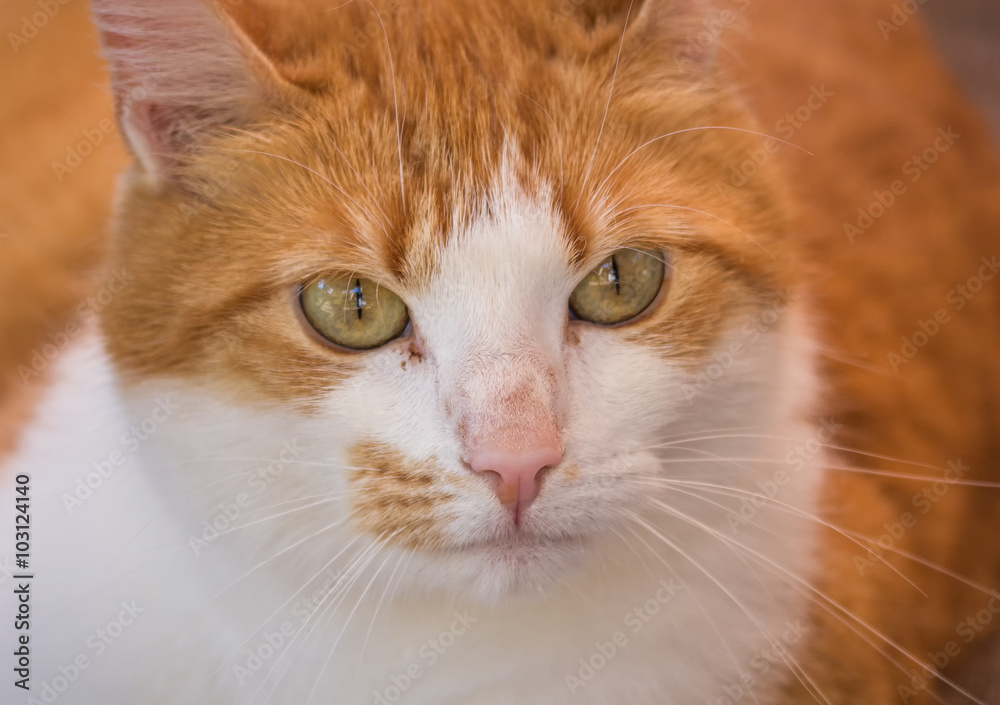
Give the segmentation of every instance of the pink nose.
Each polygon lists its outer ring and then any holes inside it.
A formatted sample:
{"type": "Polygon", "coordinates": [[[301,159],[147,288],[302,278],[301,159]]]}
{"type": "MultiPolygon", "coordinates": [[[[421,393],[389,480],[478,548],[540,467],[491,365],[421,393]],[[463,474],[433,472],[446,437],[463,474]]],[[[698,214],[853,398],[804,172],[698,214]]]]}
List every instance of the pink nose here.
{"type": "Polygon", "coordinates": [[[497,438],[478,439],[469,458],[470,467],[477,473],[493,472],[500,478],[495,490],[502,504],[514,512],[515,522],[519,522],[521,516],[538,494],[538,476],[542,469],[558,465],[564,457],[556,433],[527,434],[521,434],[516,442],[497,443],[497,438]]]}

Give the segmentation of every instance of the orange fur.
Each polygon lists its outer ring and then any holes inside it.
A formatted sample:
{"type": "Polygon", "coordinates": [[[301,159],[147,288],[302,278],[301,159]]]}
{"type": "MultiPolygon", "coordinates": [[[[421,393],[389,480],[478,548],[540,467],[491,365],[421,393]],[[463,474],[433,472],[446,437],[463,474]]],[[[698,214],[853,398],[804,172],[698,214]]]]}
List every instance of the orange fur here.
{"type": "Polygon", "coordinates": [[[0,103],[0,294],[0,407],[6,421],[0,424],[0,453],[10,448],[14,441],[15,419],[26,419],[40,379],[31,363],[44,372],[50,361],[41,353],[45,344],[58,348],[71,312],[95,283],[94,271],[105,239],[115,177],[126,165],[126,155],[114,129],[107,135],[100,128],[113,125],[113,112],[108,99],[106,70],[99,54],[86,3],[69,3],[29,43],[12,52],[7,32],[21,32],[22,18],[39,10],[36,4],[27,0],[13,0],[0,6],[0,23],[4,38],[4,58],[0,63],[0,83],[6,96],[0,103]],[[97,131],[103,138],[90,155],[60,181],[52,163],[66,163],[68,150],[84,139],[83,130],[97,131]]]}
{"type": "Polygon", "coordinates": [[[129,262],[140,282],[156,282],[113,301],[104,320],[114,354],[125,369],[138,376],[183,370],[212,384],[237,385],[225,375],[276,371],[280,384],[268,383],[269,374],[256,375],[257,388],[282,401],[305,405],[348,373],[353,357],[316,349],[286,304],[293,289],[319,270],[352,269],[402,294],[420,289],[430,272],[436,247],[449,236],[452,212],[462,221],[473,217],[484,197],[481,175],[496,170],[510,137],[528,168],[518,176],[528,191],[541,180],[558,187],[570,243],[579,246],[580,274],[622,245],[675,249],[684,285],[676,286],[670,302],[632,334],[644,342],[670,340],[667,355],[689,357],[706,352],[729,307],[771,297],[788,287],[786,263],[775,256],[784,229],[767,181],[754,187],[753,199],[705,203],[705,186],[730,154],[755,145],[757,137],[739,132],[697,132],[657,141],[663,132],[706,123],[752,127],[731,96],[706,85],[691,89],[689,75],[667,76],[687,98],[665,103],[645,79],[654,64],[639,36],[631,37],[628,58],[613,76],[619,16],[603,20],[591,37],[545,22],[544,9],[464,2],[458,10],[430,2],[408,4],[382,14],[387,36],[352,50],[357,23],[376,20],[374,10],[349,5],[307,23],[312,34],[303,34],[294,13],[254,11],[270,32],[257,38],[273,58],[275,72],[305,88],[288,107],[247,132],[219,136],[181,167],[190,191],[166,195],[137,181],[126,200],[121,220],[127,224],[111,262],[129,262]],[[488,29],[458,62],[449,56],[470,23],[488,29]],[[395,87],[369,74],[363,84],[354,73],[388,67],[387,45],[395,58],[395,87]],[[427,107],[400,117],[401,143],[397,146],[395,112],[403,88],[407,105],[427,107]],[[606,99],[614,78],[615,102],[606,119],[589,107],[606,99]],[[422,65],[400,59],[412,51],[443,69],[429,77],[422,65]],[[238,204],[251,216],[243,224],[217,218],[238,204]],[[497,88],[480,94],[451,90],[451,86],[486,84],[497,88]],[[240,343],[234,355],[223,352],[220,341],[236,337],[240,343]],[[754,236],[734,237],[732,221],[752,230],[754,236]],[[316,53],[302,66],[303,46],[315,46],[316,53]],[[582,72],[577,68],[584,50],[593,53],[582,72]],[[398,159],[408,167],[401,187],[398,159]],[[295,212],[294,231],[289,230],[288,212],[295,212]]]}
{"type": "MultiPolygon", "coordinates": [[[[449,490],[442,490],[441,474],[435,459],[416,463],[410,461],[401,453],[380,443],[366,442],[358,445],[349,452],[352,464],[351,483],[357,488],[352,516],[359,527],[378,536],[391,539],[393,543],[415,549],[432,549],[441,544],[440,529],[442,524],[434,518],[433,509],[445,505],[451,496],[449,490]]],[[[449,481],[456,483],[462,481],[453,478],[449,481]]],[[[472,478],[462,478],[468,483],[472,478]]]]}
{"type": "MultiPolygon", "coordinates": [[[[845,423],[835,442],[873,455],[844,454],[843,459],[887,474],[878,476],[833,470],[825,491],[826,519],[863,537],[878,537],[908,509],[929,478],[950,459],[971,467],[964,480],[1000,481],[1000,448],[997,441],[1000,286],[986,286],[918,355],[894,372],[887,357],[946,301],[947,292],[976,273],[979,260],[1000,250],[1000,172],[985,129],[931,53],[916,18],[885,42],[875,24],[890,13],[890,0],[795,5],[787,0],[755,0],[750,40],[735,47],[745,62],[728,68],[744,82],[760,124],[744,118],[737,95],[675,78],[677,99],[664,102],[648,86],[653,63],[640,26],[615,77],[615,101],[602,119],[621,28],[615,2],[604,3],[614,21],[592,14],[589,36],[573,22],[551,23],[542,3],[420,2],[397,12],[378,2],[387,34],[363,34],[372,12],[358,2],[305,22],[278,1],[238,5],[233,16],[273,61],[282,79],[299,87],[292,128],[276,117],[258,134],[228,134],[185,167],[193,190],[169,199],[135,181],[122,218],[134,230],[113,244],[109,268],[127,267],[142,285],[113,300],[103,319],[115,357],[132,376],[184,373],[238,394],[309,409],[315,398],[350,375],[352,356],[332,351],[304,333],[288,303],[297,285],[320,269],[358,268],[402,294],[421,287],[452,211],[471,219],[484,185],[474,179],[499,163],[506,128],[532,171],[517,175],[529,189],[542,177],[557,187],[581,273],[621,244],[671,247],[678,267],[667,304],[628,333],[638,342],[672,341],[665,354],[698,360],[734,309],[763,310],[792,288],[808,297],[818,313],[827,387],[822,415],[845,423]],[[735,156],[760,147],[759,137],[733,131],[703,131],[661,140],[617,168],[637,147],[672,129],[711,124],[764,130],[805,99],[818,82],[836,94],[793,138],[814,157],[784,146],[765,171],[785,171],[793,188],[785,195],[769,173],[755,176],[736,199],[716,187],[735,156]],[[870,230],[850,244],[841,226],[900,174],[902,165],[949,125],[963,136],[870,230]],[[250,200],[255,218],[235,225],[216,216],[250,200]],[[716,214],[722,221],[695,212],[641,206],[664,202],[716,214]],[[398,147],[394,107],[407,105],[398,147]],[[396,83],[387,82],[387,44],[395,61],[396,83]],[[604,184],[610,209],[596,207],[595,191],[604,184]],[[469,25],[484,30],[475,43],[464,42],[469,25]],[[398,148],[408,168],[401,190],[398,148]],[[443,154],[462,167],[455,173],[444,168],[443,154]],[[313,171],[261,152],[290,157],[313,171]],[[756,243],[720,221],[738,224],[756,243]],[[348,193],[337,199],[327,179],[348,193]],[[425,64],[439,67],[428,82],[425,64]]],[[[36,304],[0,308],[1,363],[21,389],[15,373],[43,343],[46,325],[67,315],[81,290],[81,266],[97,259],[114,175],[124,163],[123,149],[113,138],[62,184],[55,181],[48,164],[84,129],[112,113],[107,93],[93,89],[96,44],[80,7],[70,4],[17,61],[0,67],[19,97],[6,103],[0,198],[8,240],[0,243],[0,295],[36,304]],[[40,84],[33,79],[51,63],[81,68],[40,84]],[[13,109],[51,117],[25,140],[28,121],[13,109]],[[75,110],[45,113],[56,95],[75,110]]],[[[891,550],[861,576],[856,567],[859,546],[831,532],[825,540],[819,588],[918,656],[944,648],[958,621],[982,608],[989,596],[891,550]],[[924,588],[925,598],[899,576],[899,572],[924,588]]],[[[1000,582],[1000,553],[994,519],[1000,507],[1000,491],[956,485],[895,546],[995,590],[1000,582]]],[[[818,606],[811,617],[816,627],[798,655],[831,702],[895,703],[902,672],[837,616],[818,606]]],[[[363,487],[355,518],[365,528],[412,545],[433,545],[435,529],[421,517],[432,497],[413,495],[434,466],[413,467],[389,448],[369,443],[355,449],[355,483],[363,487]]],[[[7,27],[33,6],[19,0],[0,11],[7,27]]],[[[798,683],[789,686],[784,703],[812,701],[798,683]]],[[[911,703],[933,702],[933,689],[914,694],[911,703]]],[[[399,342],[401,366],[413,354],[399,342]]]]}
{"type": "MultiPolygon", "coordinates": [[[[876,24],[891,13],[891,3],[850,3],[851,11],[826,9],[821,22],[812,7],[768,0],[755,4],[753,44],[739,47],[747,63],[740,69],[764,125],[772,125],[809,96],[811,85],[824,84],[836,94],[793,138],[815,157],[785,148],[781,154],[800,206],[793,226],[810,297],[820,316],[829,413],[846,422],[836,444],[909,462],[846,454],[842,458],[891,474],[880,477],[833,471],[826,492],[829,520],[875,539],[912,506],[912,496],[930,483],[892,478],[891,473],[936,476],[913,462],[940,468],[960,459],[970,467],[966,480],[996,482],[1000,477],[1000,447],[997,443],[1000,390],[998,369],[1000,286],[988,285],[959,313],[946,302],[947,292],[977,273],[981,257],[1000,252],[1000,169],[983,121],[968,105],[931,51],[918,17],[885,41],[876,24]],[[963,137],[902,196],[899,202],[851,245],[842,228],[896,178],[907,161],[932,143],[938,128],[951,126],[963,137]],[[887,357],[942,306],[952,313],[952,323],[895,374],[887,357]]],[[[825,568],[821,587],[922,658],[956,640],[956,625],[985,606],[990,596],[891,551],[861,577],[854,563],[860,548],[832,534],[823,553],[825,568]],[[905,583],[893,568],[921,586],[927,597],[905,583]]],[[[1000,492],[976,487],[951,486],[946,495],[895,546],[995,590],[1000,582],[1000,559],[995,522],[1000,492]]],[[[897,686],[911,680],[832,615],[817,609],[815,637],[807,647],[807,662],[826,692],[842,693],[844,702],[901,702],[897,686]]],[[[938,684],[911,696],[909,703],[934,702],[934,693],[950,690],[938,684]]],[[[970,647],[962,643],[963,659],[990,643],[984,634],[970,647]]],[[[786,701],[803,703],[807,697],[797,686],[786,701]]]]}

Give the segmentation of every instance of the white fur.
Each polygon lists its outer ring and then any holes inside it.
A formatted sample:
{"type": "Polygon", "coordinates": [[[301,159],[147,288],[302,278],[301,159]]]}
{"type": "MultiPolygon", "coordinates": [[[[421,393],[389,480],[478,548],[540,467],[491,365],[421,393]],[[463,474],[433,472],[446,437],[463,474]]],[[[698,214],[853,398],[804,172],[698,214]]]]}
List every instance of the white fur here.
{"type": "MultiPolygon", "coordinates": [[[[60,363],[57,381],[17,455],[3,467],[3,536],[11,536],[12,477],[21,471],[33,474],[34,698],[82,653],[89,665],[54,702],[90,705],[132,701],[161,705],[274,703],[547,705],[625,702],[631,705],[717,702],[745,673],[757,677],[752,696],[760,702],[789,669],[784,659],[762,670],[761,657],[804,613],[802,590],[788,573],[808,582],[812,569],[812,521],[796,513],[813,514],[823,454],[806,459],[796,471],[785,458],[819,431],[805,420],[815,391],[809,335],[794,309],[766,329],[733,328],[718,349],[739,341],[747,349],[689,403],[683,393],[695,374],[652,351],[622,342],[621,331],[581,325],[579,346],[563,341],[566,300],[576,281],[545,193],[530,198],[504,173],[491,193],[491,211],[448,240],[432,284],[407,300],[427,355],[402,370],[399,345],[367,354],[367,369],[329,395],[321,415],[306,417],[278,408],[234,408],[193,385],[170,379],[122,389],[95,333],[88,336],[60,363]],[[505,548],[460,549],[463,542],[504,538],[506,515],[486,483],[471,482],[439,518],[456,549],[432,554],[382,547],[347,524],[346,448],[365,439],[387,442],[414,460],[436,457],[442,474],[468,478],[454,424],[443,403],[452,394],[480,406],[514,375],[531,375],[531,365],[557,368],[558,388],[549,395],[564,422],[565,463],[581,468],[578,481],[554,472],[525,520],[531,541],[505,548]],[[67,511],[65,495],[115,449],[125,460],[81,505],[67,511]],[[728,517],[780,471],[790,480],[735,534],[728,517]],[[110,622],[133,600],[146,611],[99,655],[87,637],[110,622]],[[644,481],[641,476],[711,482],[731,490],[698,498],[644,481]],[[580,677],[581,662],[614,642],[618,632],[626,643],[587,682],[570,686],[566,676],[580,677]],[[291,625],[281,647],[241,684],[235,668],[253,665],[247,650],[266,654],[284,622],[291,625]],[[121,438],[128,426],[156,416],[156,429],[137,445],[121,438]],[[203,528],[229,511],[239,529],[214,538],[203,528]],[[314,614],[302,601],[316,589],[330,596],[314,614]],[[453,629],[451,647],[438,654],[432,642],[453,629]],[[677,545],[686,557],[629,517],[630,513],[677,545]],[[649,622],[635,621],[634,609],[657,605],[649,622]],[[718,536],[736,537],[746,549],[731,549],[718,536]],[[691,521],[667,514],[655,501],[665,502],[691,521]],[[660,445],[688,437],[682,449],[660,445]],[[669,581],[683,588],[667,600],[669,581]]],[[[5,617],[4,653],[15,637],[5,617]]],[[[31,702],[15,690],[3,702],[31,702]]]]}

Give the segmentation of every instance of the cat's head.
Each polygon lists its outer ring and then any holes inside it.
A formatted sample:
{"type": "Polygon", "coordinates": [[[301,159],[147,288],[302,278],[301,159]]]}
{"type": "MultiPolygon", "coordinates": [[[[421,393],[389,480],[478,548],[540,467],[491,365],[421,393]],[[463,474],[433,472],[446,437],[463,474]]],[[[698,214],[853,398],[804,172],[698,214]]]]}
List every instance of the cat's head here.
{"type": "MultiPolygon", "coordinates": [[[[265,522],[271,553],[302,536],[301,562],[319,568],[351,542],[405,554],[418,582],[490,594],[544,585],[635,531],[665,524],[663,478],[697,475],[697,465],[678,463],[676,442],[687,440],[687,459],[731,451],[703,440],[731,428],[771,428],[794,411],[797,393],[789,389],[784,296],[789,285],[780,200],[763,174],[738,191],[720,187],[730,167],[762,144],[753,124],[713,71],[713,26],[696,0],[502,0],[396,0],[323,5],[246,2],[227,9],[203,0],[94,0],[113,74],[118,117],[137,162],[122,191],[111,269],[128,271],[132,284],[104,310],[103,329],[123,384],[134,396],[170,394],[180,410],[168,434],[149,446],[164,479],[206,520],[243,488],[252,500],[245,519],[267,507],[297,507],[265,522]]],[[[692,513],[721,523],[725,515],[705,505],[692,513]]]]}

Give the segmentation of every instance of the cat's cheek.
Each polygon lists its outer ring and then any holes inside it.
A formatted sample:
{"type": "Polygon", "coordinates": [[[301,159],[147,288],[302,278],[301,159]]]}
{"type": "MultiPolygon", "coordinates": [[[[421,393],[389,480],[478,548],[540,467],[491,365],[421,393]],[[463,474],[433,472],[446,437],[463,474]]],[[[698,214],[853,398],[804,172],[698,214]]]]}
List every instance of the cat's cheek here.
{"type": "Polygon", "coordinates": [[[490,503],[488,493],[471,473],[448,472],[437,457],[413,460],[391,444],[367,441],[356,444],[349,449],[347,471],[348,475],[350,511],[353,526],[358,530],[388,544],[404,547],[413,551],[447,551],[466,542],[496,538],[490,528],[499,526],[502,519],[502,508],[490,503]],[[462,516],[477,518],[470,526],[455,526],[455,518],[462,516]]]}
{"type": "MultiPolygon", "coordinates": [[[[342,439],[325,420],[286,408],[238,406],[188,382],[161,378],[120,390],[127,420],[119,439],[121,450],[109,462],[116,461],[119,454],[128,463],[108,479],[108,484],[137,481],[124,469],[134,467],[141,471],[142,481],[152,483],[159,500],[170,507],[178,528],[194,555],[249,562],[267,559],[296,541],[330,527],[332,537],[337,519],[345,514],[342,439]]],[[[314,543],[311,549],[323,553],[323,543],[314,543]]]]}
{"type": "Polygon", "coordinates": [[[324,398],[320,414],[335,428],[338,438],[343,439],[343,449],[366,443],[378,443],[390,446],[407,458],[416,459],[440,458],[445,460],[457,456],[459,449],[445,419],[445,412],[439,400],[437,374],[433,363],[419,355],[410,354],[406,345],[398,344],[397,348],[358,354],[364,363],[362,368],[324,398]]]}
{"type": "MultiPolygon", "coordinates": [[[[611,449],[627,449],[633,443],[651,442],[657,431],[677,417],[684,374],[679,365],[666,360],[653,349],[625,340],[619,330],[580,325],[576,336],[578,343],[565,351],[571,429],[576,430],[582,444],[600,447],[604,455],[611,449]]],[[[579,448],[580,455],[587,455],[591,448],[579,448]]]]}
{"type": "Polygon", "coordinates": [[[416,551],[444,548],[464,540],[488,538],[503,516],[501,508],[484,482],[460,465],[461,448],[439,396],[437,374],[432,362],[418,355],[399,355],[390,349],[364,355],[364,369],[326,396],[321,412],[344,452],[342,475],[347,487],[347,504],[353,530],[416,551]]]}

